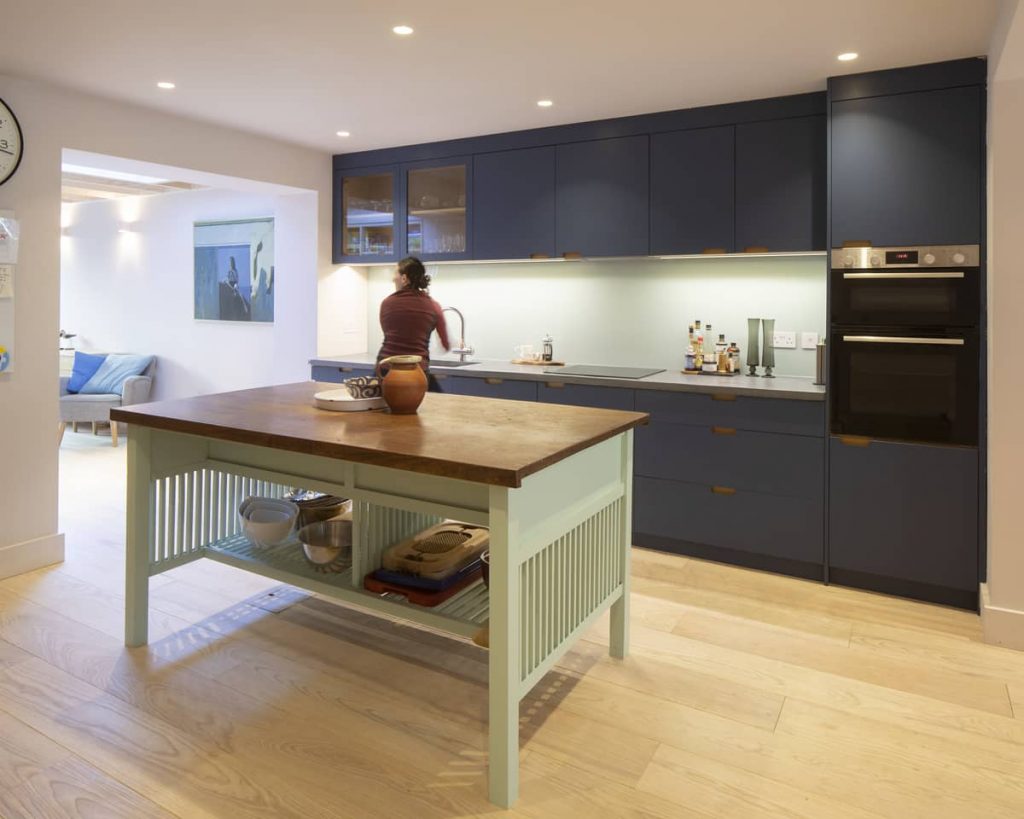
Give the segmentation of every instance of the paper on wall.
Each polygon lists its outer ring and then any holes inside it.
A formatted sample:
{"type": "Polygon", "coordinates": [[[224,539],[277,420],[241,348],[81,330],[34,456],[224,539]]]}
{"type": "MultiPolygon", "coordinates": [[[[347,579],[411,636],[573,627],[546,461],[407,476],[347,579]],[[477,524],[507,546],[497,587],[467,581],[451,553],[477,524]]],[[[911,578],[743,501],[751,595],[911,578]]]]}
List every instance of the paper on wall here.
{"type": "Polygon", "coordinates": [[[0,265],[0,299],[12,299],[14,296],[14,267],[11,265],[0,265]]]}
{"type": "Polygon", "coordinates": [[[18,249],[20,228],[18,221],[12,217],[0,216],[0,264],[16,264],[18,260],[18,249]]]}

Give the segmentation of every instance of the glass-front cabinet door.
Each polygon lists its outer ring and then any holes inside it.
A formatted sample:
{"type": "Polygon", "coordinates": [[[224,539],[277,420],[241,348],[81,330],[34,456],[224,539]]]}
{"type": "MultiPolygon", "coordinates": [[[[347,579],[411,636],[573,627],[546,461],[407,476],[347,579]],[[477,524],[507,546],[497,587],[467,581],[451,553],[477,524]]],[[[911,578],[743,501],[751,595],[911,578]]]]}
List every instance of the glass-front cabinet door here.
{"type": "Polygon", "coordinates": [[[336,171],[336,212],[340,221],[340,229],[336,233],[334,255],[336,263],[355,262],[396,261],[401,245],[397,204],[399,200],[398,184],[399,176],[397,168],[389,166],[351,171],[336,171]]]}
{"type": "Polygon", "coordinates": [[[408,254],[428,260],[462,259],[470,257],[469,237],[470,233],[468,192],[471,188],[470,164],[466,157],[432,162],[405,165],[406,247],[408,254]]]}

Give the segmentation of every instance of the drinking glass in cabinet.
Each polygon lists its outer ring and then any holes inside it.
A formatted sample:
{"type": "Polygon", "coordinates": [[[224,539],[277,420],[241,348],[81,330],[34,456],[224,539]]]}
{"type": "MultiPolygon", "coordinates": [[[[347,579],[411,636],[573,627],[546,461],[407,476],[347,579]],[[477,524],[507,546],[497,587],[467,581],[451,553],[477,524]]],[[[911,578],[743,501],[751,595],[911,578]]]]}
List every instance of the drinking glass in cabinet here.
{"type": "Polygon", "coordinates": [[[410,170],[408,174],[408,194],[407,243],[409,252],[438,255],[464,253],[466,248],[466,167],[462,164],[451,166],[410,170]]]}
{"type": "Polygon", "coordinates": [[[343,179],[342,221],[345,256],[385,256],[394,254],[395,217],[392,196],[394,181],[393,174],[384,173],[343,179]]]}

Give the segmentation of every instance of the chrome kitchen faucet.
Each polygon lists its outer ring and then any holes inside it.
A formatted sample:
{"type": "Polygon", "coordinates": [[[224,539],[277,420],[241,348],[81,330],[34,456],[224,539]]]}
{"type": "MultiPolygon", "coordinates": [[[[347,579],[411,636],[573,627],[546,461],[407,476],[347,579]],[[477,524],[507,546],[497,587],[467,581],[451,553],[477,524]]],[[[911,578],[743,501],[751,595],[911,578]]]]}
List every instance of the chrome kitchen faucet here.
{"type": "Polygon", "coordinates": [[[465,339],[465,320],[461,311],[454,307],[443,307],[443,311],[451,311],[457,314],[460,320],[460,333],[458,345],[450,350],[459,356],[459,360],[464,363],[467,357],[474,353],[473,347],[467,345],[465,339]]]}

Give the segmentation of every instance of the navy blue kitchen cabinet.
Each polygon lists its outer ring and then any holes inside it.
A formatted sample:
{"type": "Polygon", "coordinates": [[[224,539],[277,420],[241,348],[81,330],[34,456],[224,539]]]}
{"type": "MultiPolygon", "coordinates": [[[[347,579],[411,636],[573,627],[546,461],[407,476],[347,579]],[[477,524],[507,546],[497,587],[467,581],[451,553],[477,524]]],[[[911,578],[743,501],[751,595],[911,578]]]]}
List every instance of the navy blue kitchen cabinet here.
{"type": "Polygon", "coordinates": [[[361,376],[374,376],[374,367],[368,364],[363,366],[346,364],[336,365],[312,365],[311,378],[315,381],[340,383],[350,378],[361,376]]]}
{"type": "Polygon", "coordinates": [[[400,199],[403,216],[404,255],[413,255],[425,261],[462,260],[472,258],[472,185],[473,165],[471,157],[463,156],[428,161],[405,163],[401,164],[402,186],[400,199]]]}
{"type": "Polygon", "coordinates": [[[476,377],[454,376],[434,371],[442,391],[452,394],[515,400],[537,401],[537,385],[535,381],[513,380],[494,377],[476,377]]]}
{"type": "Polygon", "coordinates": [[[765,248],[770,251],[808,251],[825,249],[827,203],[826,120],[823,115],[737,124],[736,128],[735,189],[735,246],[740,252],[749,248],[765,248]]]}
{"type": "Polygon", "coordinates": [[[564,384],[555,380],[538,384],[538,400],[542,402],[615,410],[634,411],[634,391],[626,388],[597,386],[576,384],[564,384]]]}
{"type": "Polygon", "coordinates": [[[650,413],[652,420],[695,425],[706,427],[718,426],[765,432],[772,432],[825,437],[825,402],[741,396],[729,393],[706,394],[657,390],[637,390],[635,411],[650,413]]]}
{"type": "Polygon", "coordinates": [[[611,256],[645,256],[649,251],[649,136],[640,135],[557,145],[556,152],[556,254],[576,254],[592,257],[611,256]]]}
{"type": "Polygon", "coordinates": [[[831,437],[829,467],[829,574],[834,582],[974,609],[977,605],[978,583],[978,452],[976,448],[936,446],[849,438],[831,437]]]}
{"type": "Polygon", "coordinates": [[[334,191],[333,260],[335,264],[396,261],[404,245],[403,224],[399,218],[401,195],[401,175],[397,165],[387,165],[334,172],[334,191]]]}
{"type": "Polygon", "coordinates": [[[533,148],[478,154],[473,159],[473,257],[479,259],[522,259],[555,255],[555,146],[533,148]]]}
{"type": "Polygon", "coordinates": [[[984,91],[978,84],[960,87],[833,101],[831,108],[831,222],[833,247],[848,241],[865,241],[878,245],[979,244],[982,240],[982,180],[984,165],[984,91]]]}
{"type": "Polygon", "coordinates": [[[734,220],[735,216],[734,183],[735,155],[735,128],[730,126],[655,134],[651,136],[650,179],[650,255],[691,254],[713,249],[732,252],[735,248],[734,220]]]}

